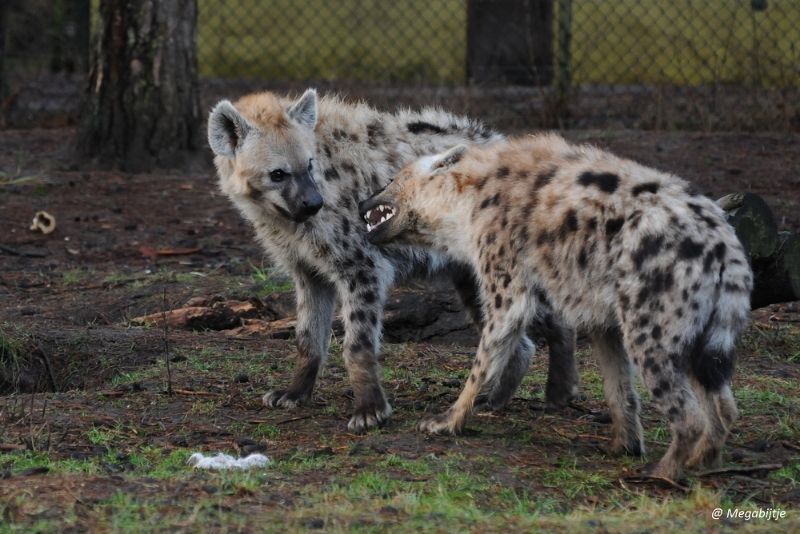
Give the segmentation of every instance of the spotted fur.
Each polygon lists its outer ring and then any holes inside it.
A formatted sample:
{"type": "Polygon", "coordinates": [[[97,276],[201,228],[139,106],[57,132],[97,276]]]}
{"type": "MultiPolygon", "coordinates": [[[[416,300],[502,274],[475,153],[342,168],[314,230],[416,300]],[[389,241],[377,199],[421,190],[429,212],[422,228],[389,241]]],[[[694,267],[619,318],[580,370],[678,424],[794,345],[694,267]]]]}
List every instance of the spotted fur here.
{"type": "MultiPolygon", "coordinates": [[[[294,379],[286,389],[268,392],[264,397],[266,406],[291,408],[308,403],[328,351],[332,319],[338,299],[345,328],[343,356],[351,379],[356,405],[348,427],[356,432],[381,425],[390,417],[391,408],[380,385],[380,371],[377,359],[383,307],[389,286],[410,276],[442,274],[451,278],[477,325],[484,321],[475,289],[476,278],[470,269],[433,252],[414,250],[388,250],[369,245],[358,212],[358,201],[385,187],[397,171],[416,158],[462,143],[483,144],[499,141],[501,136],[479,123],[434,109],[381,113],[363,104],[347,104],[336,98],[319,98],[311,89],[296,101],[267,92],[246,96],[234,104],[222,100],[210,114],[208,131],[222,190],[255,228],[256,234],[276,264],[292,274],[297,300],[297,364],[294,379]]],[[[564,405],[576,394],[578,377],[573,355],[574,333],[552,317],[547,334],[552,348],[548,401],[556,408],[564,405]]],[[[498,409],[512,397],[533,355],[533,345],[524,338],[515,348],[505,377],[485,402],[498,409]]]]}
{"type": "Polygon", "coordinates": [[[427,157],[406,167],[386,190],[362,203],[362,212],[388,205],[396,215],[371,230],[369,240],[382,246],[400,244],[449,254],[453,259],[472,265],[478,276],[486,320],[480,345],[467,385],[456,403],[444,414],[421,420],[420,429],[435,433],[460,432],[475,399],[491,388],[521,336],[524,326],[546,298],[572,325],[589,333],[603,371],[604,390],[613,421],[612,452],[644,453],[639,398],[633,386],[632,368],[637,368],[654,401],[669,422],[673,438],[670,448],[653,470],[654,475],[675,478],[688,465],[718,466],[725,439],[738,414],[730,388],[735,361],[735,344],[749,317],[749,301],[753,278],[747,257],[718,205],[693,193],[685,181],[590,147],[571,145],[555,134],[524,137],[483,147],[457,147],[437,157],[427,157]]]}

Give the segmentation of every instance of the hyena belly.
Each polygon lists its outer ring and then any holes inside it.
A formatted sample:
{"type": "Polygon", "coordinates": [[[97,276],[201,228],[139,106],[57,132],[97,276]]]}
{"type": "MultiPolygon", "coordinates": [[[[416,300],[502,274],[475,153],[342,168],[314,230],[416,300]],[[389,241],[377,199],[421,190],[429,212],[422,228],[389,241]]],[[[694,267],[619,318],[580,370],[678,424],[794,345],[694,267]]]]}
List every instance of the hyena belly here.
{"type": "Polygon", "coordinates": [[[442,252],[471,263],[478,274],[486,319],[479,350],[464,392],[445,414],[422,420],[419,427],[430,432],[456,432],[461,429],[475,399],[492,385],[519,339],[523,327],[545,298],[571,325],[588,331],[603,371],[605,393],[614,424],[611,449],[616,452],[644,453],[643,438],[639,415],[639,399],[633,387],[632,367],[636,367],[656,404],[669,421],[673,437],[671,447],[654,469],[656,476],[677,477],[685,466],[718,464],[726,436],[737,414],[730,387],[735,359],[735,342],[748,319],[752,274],[742,247],[714,203],[689,191],[686,182],[595,149],[571,146],[555,135],[516,139],[488,147],[458,148],[436,157],[424,158],[404,169],[387,189],[363,204],[366,211],[380,205],[394,216],[373,228],[368,237],[376,244],[404,243],[442,252]]]}
{"type": "MultiPolygon", "coordinates": [[[[386,186],[399,168],[416,158],[461,143],[491,143],[501,138],[480,124],[434,110],[390,114],[378,112],[364,105],[347,105],[336,99],[317,99],[315,92],[309,90],[297,102],[266,93],[244,97],[234,105],[225,100],[216,106],[209,119],[209,141],[215,153],[221,188],[251,223],[274,262],[292,274],[297,295],[297,369],[288,389],[268,392],[263,399],[268,406],[290,408],[307,403],[327,354],[333,315],[338,300],[345,329],[343,357],[351,378],[356,410],[348,425],[355,432],[383,424],[392,412],[380,384],[380,370],[377,360],[382,312],[388,288],[398,280],[412,275],[449,274],[468,306],[475,301],[477,279],[470,269],[454,264],[437,253],[406,250],[388,252],[369,244],[357,212],[358,200],[386,186]]],[[[572,331],[560,324],[550,334],[553,362],[551,404],[565,404],[577,391],[577,373],[572,353],[572,331]]],[[[506,402],[518,385],[533,353],[533,346],[522,338],[511,356],[507,375],[488,402],[498,406],[506,402]]],[[[469,312],[479,325],[483,318],[481,309],[469,312]]]]}

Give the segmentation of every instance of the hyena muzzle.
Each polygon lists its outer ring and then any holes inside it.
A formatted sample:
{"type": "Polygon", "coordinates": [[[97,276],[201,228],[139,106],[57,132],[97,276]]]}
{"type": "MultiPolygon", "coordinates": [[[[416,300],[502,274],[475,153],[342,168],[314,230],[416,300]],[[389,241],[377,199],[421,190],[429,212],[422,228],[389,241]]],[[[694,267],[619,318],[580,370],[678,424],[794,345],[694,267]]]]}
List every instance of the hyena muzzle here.
{"type": "MultiPolygon", "coordinates": [[[[369,244],[357,210],[357,201],[386,186],[398,170],[415,159],[462,143],[488,144],[502,137],[479,123],[433,109],[382,113],[363,104],[347,104],[336,98],[319,98],[311,89],[296,101],[267,92],[243,97],[234,104],[224,100],[215,106],[209,117],[208,132],[222,189],[250,223],[275,264],[292,274],[297,300],[297,364],[294,378],[286,389],[268,392],[263,399],[268,407],[294,408],[309,402],[317,377],[327,357],[333,317],[338,300],[344,325],[343,357],[350,376],[355,399],[354,414],[347,427],[356,432],[384,424],[392,412],[380,383],[380,369],[377,359],[383,307],[389,286],[412,277],[440,275],[450,278],[473,320],[480,326],[484,320],[476,286],[477,278],[470,267],[433,252],[380,248],[369,244]]],[[[573,355],[575,334],[555,315],[542,314],[539,322],[550,345],[551,364],[546,395],[549,406],[564,407],[577,393],[578,375],[573,355]]],[[[503,407],[512,397],[528,367],[534,348],[524,334],[519,340],[496,387],[482,399],[495,410],[503,407]]]]}
{"type": "Polygon", "coordinates": [[[632,369],[635,365],[658,408],[669,422],[673,438],[667,453],[652,470],[653,475],[674,478],[688,465],[718,466],[725,439],[738,414],[730,387],[734,367],[736,340],[749,319],[749,298],[753,280],[748,258],[717,204],[693,192],[685,181],[590,147],[573,146],[554,134],[520,138],[483,147],[457,147],[441,155],[423,158],[405,168],[384,191],[361,203],[361,213],[369,227],[368,239],[375,245],[413,247],[449,254],[454,260],[470,264],[479,278],[484,316],[482,338],[467,384],[457,402],[442,415],[422,419],[418,428],[435,433],[460,432],[475,399],[492,386],[526,324],[545,299],[570,325],[588,332],[602,369],[604,390],[613,421],[611,451],[644,454],[639,397],[634,389],[632,369]],[[382,221],[373,215],[378,212],[387,214],[382,221]]]}

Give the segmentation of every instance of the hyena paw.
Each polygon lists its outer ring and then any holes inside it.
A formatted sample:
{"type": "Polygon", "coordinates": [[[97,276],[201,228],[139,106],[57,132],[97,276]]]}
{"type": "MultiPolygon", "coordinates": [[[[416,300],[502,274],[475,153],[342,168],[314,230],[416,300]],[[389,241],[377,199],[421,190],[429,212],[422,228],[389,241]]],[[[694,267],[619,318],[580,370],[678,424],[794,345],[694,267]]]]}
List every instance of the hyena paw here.
{"type": "Polygon", "coordinates": [[[645,456],[645,448],[642,440],[636,437],[628,439],[612,439],[607,448],[607,452],[612,455],[617,456],[627,455],[634,456],[645,456]]]}
{"type": "Polygon", "coordinates": [[[309,400],[308,395],[300,393],[295,393],[282,390],[275,390],[269,392],[263,396],[262,400],[264,405],[271,408],[275,408],[294,409],[307,404],[309,400]]]}
{"type": "Polygon", "coordinates": [[[384,400],[382,402],[356,410],[354,414],[351,418],[348,424],[348,428],[351,432],[358,433],[362,433],[371,428],[382,427],[389,419],[392,413],[392,409],[389,403],[384,400]]]}
{"type": "Polygon", "coordinates": [[[679,479],[683,472],[682,466],[678,465],[674,462],[668,461],[662,460],[654,464],[649,464],[643,467],[639,470],[639,474],[643,477],[664,478],[674,481],[679,479]]]}
{"type": "Polygon", "coordinates": [[[424,418],[419,421],[417,425],[417,431],[426,432],[430,434],[446,434],[455,435],[459,434],[461,430],[461,426],[452,415],[450,411],[448,411],[443,414],[430,416],[424,418]]]}
{"type": "Polygon", "coordinates": [[[558,388],[547,388],[545,398],[547,409],[551,411],[559,411],[568,407],[572,401],[578,399],[579,395],[579,387],[574,384],[568,387],[558,388]]]}

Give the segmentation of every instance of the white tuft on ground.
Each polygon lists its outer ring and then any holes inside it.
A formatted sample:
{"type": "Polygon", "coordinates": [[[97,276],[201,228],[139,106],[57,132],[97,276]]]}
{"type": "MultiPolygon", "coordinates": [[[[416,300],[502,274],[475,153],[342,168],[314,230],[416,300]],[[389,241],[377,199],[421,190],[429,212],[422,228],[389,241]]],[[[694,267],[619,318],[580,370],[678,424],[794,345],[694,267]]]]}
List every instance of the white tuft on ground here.
{"type": "Polygon", "coordinates": [[[214,456],[206,457],[201,453],[193,453],[186,462],[198,469],[232,469],[245,470],[254,467],[259,467],[267,465],[270,461],[266,456],[259,454],[252,454],[243,458],[237,458],[221,453],[214,456]]]}

